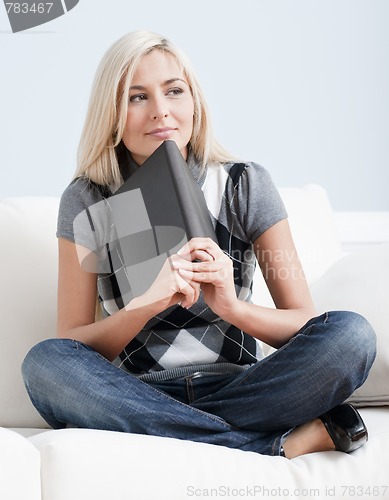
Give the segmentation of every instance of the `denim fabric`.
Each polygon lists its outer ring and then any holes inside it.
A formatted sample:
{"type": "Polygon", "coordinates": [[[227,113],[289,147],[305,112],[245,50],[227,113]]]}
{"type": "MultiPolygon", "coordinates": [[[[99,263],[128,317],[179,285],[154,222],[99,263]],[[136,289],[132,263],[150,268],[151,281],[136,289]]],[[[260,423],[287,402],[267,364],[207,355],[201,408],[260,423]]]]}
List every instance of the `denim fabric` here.
{"type": "Polygon", "coordinates": [[[55,429],[70,425],[78,427],[110,430],[170,437],[214,444],[272,455],[278,455],[285,436],[296,426],[313,419],[345,400],[365,381],[375,357],[375,334],[366,319],[356,313],[345,311],[333,311],[312,319],[284,346],[239,374],[226,374],[199,372],[181,378],[155,383],[147,383],[116,367],[93,349],[77,341],[66,339],[48,339],[33,347],[24,360],[22,370],[26,387],[33,404],[48,423],[55,429]]]}

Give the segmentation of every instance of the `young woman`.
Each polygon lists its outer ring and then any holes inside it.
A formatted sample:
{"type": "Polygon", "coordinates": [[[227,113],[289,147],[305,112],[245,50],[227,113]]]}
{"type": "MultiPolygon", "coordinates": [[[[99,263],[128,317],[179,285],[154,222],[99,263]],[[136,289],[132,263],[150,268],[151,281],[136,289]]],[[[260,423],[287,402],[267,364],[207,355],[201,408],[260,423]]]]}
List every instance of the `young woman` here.
{"type": "Polygon", "coordinates": [[[30,351],[23,364],[23,377],[33,404],[53,428],[73,426],[175,437],[292,458],[305,453],[323,450],[353,451],[367,441],[367,431],[357,411],[350,404],[341,404],[365,381],[375,356],[375,335],[367,321],[356,313],[336,311],[317,317],[290,233],[285,208],[266,170],[253,162],[237,162],[214,139],[203,94],[186,57],[169,41],[154,33],[136,32],[124,36],[107,51],[97,72],[79,150],[77,174],[62,196],[58,220],[59,261],[58,338],[43,341],[30,351]],[[154,282],[143,294],[129,298],[123,291],[123,267],[112,265],[109,271],[91,273],[80,264],[79,254],[95,249],[90,226],[74,231],[74,219],[106,200],[166,140],[174,140],[203,191],[219,244],[207,238],[194,238],[166,261],[154,282]],[[251,304],[251,286],[256,261],[263,270],[276,309],[251,304]],[[259,340],[278,349],[263,359],[259,340]],[[102,317],[96,320],[95,309],[97,296],[102,317]]]}

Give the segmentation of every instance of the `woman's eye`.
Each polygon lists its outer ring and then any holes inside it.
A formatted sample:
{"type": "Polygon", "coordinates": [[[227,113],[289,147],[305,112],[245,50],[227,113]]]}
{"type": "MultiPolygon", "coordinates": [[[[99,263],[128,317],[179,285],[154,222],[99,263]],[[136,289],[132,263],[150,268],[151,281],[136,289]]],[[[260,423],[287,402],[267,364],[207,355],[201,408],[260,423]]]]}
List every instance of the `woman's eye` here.
{"type": "Polygon", "coordinates": [[[174,96],[182,94],[184,92],[183,89],[179,88],[180,87],[175,87],[170,89],[169,89],[167,93],[168,95],[172,95],[174,96]]]}
{"type": "Polygon", "coordinates": [[[144,94],[138,94],[130,96],[129,101],[132,102],[140,102],[146,99],[146,95],[144,94]]]}

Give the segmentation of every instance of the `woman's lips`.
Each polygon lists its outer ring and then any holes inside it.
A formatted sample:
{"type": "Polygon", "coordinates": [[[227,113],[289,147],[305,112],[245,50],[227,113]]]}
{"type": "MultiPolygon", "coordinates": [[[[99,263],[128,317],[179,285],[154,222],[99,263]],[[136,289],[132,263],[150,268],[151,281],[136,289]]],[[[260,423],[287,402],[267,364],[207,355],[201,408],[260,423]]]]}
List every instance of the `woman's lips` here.
{"type": "Polygon", "coordinates": [[[172,135],[175,131],[177,129],[166,127],[165,128],[161,128],[155,129],[150,132],[149,131],[146,135],[162,140],[168,140],[172,135]]]}

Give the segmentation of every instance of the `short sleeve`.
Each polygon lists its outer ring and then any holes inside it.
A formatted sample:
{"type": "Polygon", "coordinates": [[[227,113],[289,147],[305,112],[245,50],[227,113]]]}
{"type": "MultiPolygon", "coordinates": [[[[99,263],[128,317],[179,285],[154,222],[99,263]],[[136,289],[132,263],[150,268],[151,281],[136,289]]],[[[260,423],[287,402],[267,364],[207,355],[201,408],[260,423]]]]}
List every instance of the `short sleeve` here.
{"type": "Polygon", "coordinates": [[[57,230],[56,234],[58,238],[64,238],[86,247],[92,250],[96,249],[96,232],[91,219],[90,214],[94,207],[98,207],[103,202],[104,198],[98,186],[83,178],[77,178],[66,188],[61,197],[59,208],[57,223],[57,230]]]}
{"type": "Polygon", "coordinates": [[[241,165],[241,170],[236,187],[234,204],[239,219],[246,235],[249,241],[253,242],[268,229],[288,216],[284,204],[278,191],[268,171],[261,166],[252,162],[241,165]]]}

